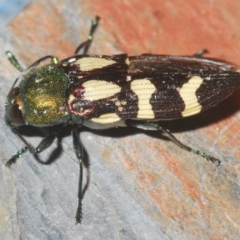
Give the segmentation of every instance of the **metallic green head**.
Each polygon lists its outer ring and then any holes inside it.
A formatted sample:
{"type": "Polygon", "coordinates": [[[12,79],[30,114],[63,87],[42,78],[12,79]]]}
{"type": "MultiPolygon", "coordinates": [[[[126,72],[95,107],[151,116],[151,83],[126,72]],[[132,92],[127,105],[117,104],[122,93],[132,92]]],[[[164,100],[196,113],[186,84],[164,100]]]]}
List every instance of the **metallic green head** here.
{"type": "Polygon", "coordinates": [[[22,76],[22,79],[18,87],[13,88],[9,93],[6,100],[5,105],[6,112],[5,115],[6,122],[12,126],[30,125],[39,127],[42,126],[50,126],[65,122],[70,118],[67,102],[66,92],[69,82],[68,78],[61,68],[59,64],[49,64],[38,68],[30,69],[27,73],[22,76]]]}

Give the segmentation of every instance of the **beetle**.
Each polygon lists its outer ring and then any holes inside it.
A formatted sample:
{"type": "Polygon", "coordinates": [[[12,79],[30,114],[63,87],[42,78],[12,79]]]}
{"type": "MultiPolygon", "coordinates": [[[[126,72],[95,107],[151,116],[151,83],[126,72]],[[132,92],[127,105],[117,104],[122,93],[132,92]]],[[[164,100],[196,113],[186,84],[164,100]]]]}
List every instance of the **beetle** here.
{"type": "Polygon", "coordinates": [[[6,164],[9,168],[22,154],[28,151],[32,154],[36,155],[48,148],[58,136],[63,127],[71,125],[74,150],[80,165],[79,201],[76,216],[76,222],[80,224],[82,216],[82,184],[83,168],[82,164],[83,148],[79,138],[79,129],[83,126],[93,129],[106,129],[110,128],[132,126],[139,129],[154,131],[161,131],[180,147],[201,156],[211,162],[221,164],[219,160],[203,152],[185,145],[175,138],[170,131],[162,127],[159,121],[166,121],[183,118],[197,114],[214,106],[230,95],[240,84],[240,67],[225,61],[202,57],[204,51],[192,56],[175,56],[146,54],[138,56],[130,56],[123,54],[110,56],[104,55],[86,55],[87,51],[92,41],[93,35],[98,24],[99,16],[92,23],[88,39],[76,49],[74,56],[60,61],[54,56],[46,56],[38,60],[24,71],[15,57],[11,52],[7,52],[10,61],[22,74],[14,83],[7,97],[5,104],[5,120],[15,134],[24,142],[25,146],[9,159],[6,164]],[[42,140],[35,149],[17,130],[24,125],[30,125],[36,127],[57,126],[57,130],[52,132],[42,140]],[[52,62],[39,67],[39,64],[50,59],[52,62]],[[83,50],[83,54],[78,53],[83,50]]]}

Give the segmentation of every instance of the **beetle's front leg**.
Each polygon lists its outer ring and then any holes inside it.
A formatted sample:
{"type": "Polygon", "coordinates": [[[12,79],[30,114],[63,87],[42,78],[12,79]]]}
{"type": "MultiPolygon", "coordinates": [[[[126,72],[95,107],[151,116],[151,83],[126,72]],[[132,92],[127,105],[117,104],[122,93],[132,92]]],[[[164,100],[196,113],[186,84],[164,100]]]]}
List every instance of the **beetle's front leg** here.
{"type": "Polygon", "coordinates": [[[60,132],[64,126],[59,126],[59,128],[55,131],[51,133],[47,136],[43,138],[36,148],[35,148],[30,144],[27,141],[23,136],[21,136],[17,129],[13,128],[12,129],[13,132],[27,145],[20,150],[7,161],[6,166],[9,167],[14,163],[16,163],[17,159],[21,157],[26,151],[28,151],[32,154],[35,155],[40,153],[52,145],[53,142],[57,137],[60,132]]]}
{"type": "Polygon", "coordinates": [[[82,206],[83,192],[82,188],[83,176],[83,149],[82,144],[79,137],[79,126],[75,126],[72,130],[73,144],[75,153],[77,158],[79,162],[80,168],[79,179],[78,198],[78,205],[76,215],[75,214],[76,224],[81,223],[82,215],[82,206]]]}
{"type": "Polygon", "coordinates": [[[163,127],[157,122],[143,122],[131,120],[127,120],[126,123],[128,125],[141,129],[151,131],[159,131],[159,130],[166,134],[172,141],[180,147],[190,152],[192,152],[204,158],[208,161],[215,163],[218,165],[220,165],[220,160],[217,159],[199,150],[191,148],[192,147],[187,146],[179,141],[168,129],[166,129],[163,127]]]}
{"type": "Polygon", "coordinates": [[[10,168],[12,164],[16,163],[17,159],[21,157],[23,153],[24,154],[26,151],[27,153],[28,147],[26,146],[21,149],[7,161],[5,165],[10,168]]]}
{"type": "Polygon", "coordinates": [[[87,52],[92,42],[93,36],[94,33],[98,25],[98,23],[100,19],[100,17],[96,16],[94,20],[93,19],[92,23],[88,37],[88,39],[84,42],[79,45],[75,51],[75,54],[79,54],[80,50],[84,51],[82,53],[84,56],[87,52]]]}

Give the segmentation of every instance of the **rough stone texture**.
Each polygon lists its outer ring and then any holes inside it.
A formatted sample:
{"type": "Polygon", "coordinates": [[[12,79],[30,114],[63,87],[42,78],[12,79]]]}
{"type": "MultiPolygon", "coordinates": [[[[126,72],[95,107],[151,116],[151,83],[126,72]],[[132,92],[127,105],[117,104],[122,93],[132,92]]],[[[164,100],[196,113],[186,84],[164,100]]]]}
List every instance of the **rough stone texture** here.
{"type": "MultiPolygon", "coordinates": [[[[86,150],[86,165],[85,176],[89,175],[89,182],[84,199],[82,225],[75,225],[74,218],[77,202],[78,166],[72,147],[70,132],[66,130],[61,136],[62,147],[50,165],[39,164],[30,154],[26,154],[9,170],[3,165],[23,144],[2,121],[0,133],[0,154],[2,162],[0,174],[0,239],[7,239],[184,239],[240,239],[240,189],[239,185],[240,165],[239,135],[240,123],[240,93],[238,89],[232,96],[217,107],[203,114],[183,120],[165,123],[181,141],[209,153],[222,160],[222,164],[218,167],[207,162],[200,157],[178,148],[159,133],[147,133],[130,129],[117,129],[99,132],[82,129],[81,138],[86,150]]],[[[148,0],[144,1],[134,0],[130,1],[76,0],[48,1],[34,1],[15,18],[7,28],[0,30],[0,77],[0,111],[3,119],[5,97],[18,73],[9,63],[4,53],[8,49],[12,50],[26,66],[42,56],[52,54],[62,58],[70,56],[78,44],[85,39],[89,29],[90,21],[96,14],[102,18],[100,27],[97,31],[90,52],[98,54],[112,54],[127,52],[131,55],[144,53],[181,54],[191,54],[205,47],[212,53],[206,56],[221,58],[240,64],[240,41],[239,16],[240,2],[232,0],[194,1],[183,4],[181,0],[159,1],[148,0]]],[[[37,145],[42,135],[38,131],[27,127],[23,131],[31,143],[37,145]]],[[[40,156],[45,160],[55,148],[52,148],[40,156]]]]}

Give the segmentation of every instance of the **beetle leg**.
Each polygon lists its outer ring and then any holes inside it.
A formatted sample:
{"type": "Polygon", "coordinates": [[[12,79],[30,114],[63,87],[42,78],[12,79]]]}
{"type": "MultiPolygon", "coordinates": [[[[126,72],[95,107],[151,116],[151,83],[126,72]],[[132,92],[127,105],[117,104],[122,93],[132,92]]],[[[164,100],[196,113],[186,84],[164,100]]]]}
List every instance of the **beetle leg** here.
{"type": "Polygon", "coordinates": [[[204,158],[208,161],[215,163],[218,165],[220,165],[220,160],[217,159],[199,150],[191,148],[192,147],[187,146],[182,143],[177,139],[175,137],[169,130],[164,128],[165,127],[160,126],[160,124],[156,122],[141,122],[129,120],[125,122],[131,126],[141,129],[152,131],[157,131],[159,130],[166,134],[172,141],[180,147],[190,152],[192,152],[204,158]]]}
{"type": "Polygon", "coordinates": [[[33,155],[38,154],[45,150],[46,149],[50,146],[51,146],[53,142],[56,138],[64,126],[65,125],[61,125],[58,129],[47,136],[43,138],[36,148],[35,148],[30,144],[27,141],[18,131],[17,129],[13,128],[12,129],[13,132],[23,141],[26,146],[24,147],[20,150],[7,161],[6,166],[9,167],[14,163],[16,163],[17,159],[21,157],[27,150],[33,155]]]}
{"type": "Polygon", "coordinates": [[[208,50],[207,49],[203,49],[197,52],[198,53],[193,54],[193,57],[201,58],[204,54],[208,53],[208,50]]]}
{"type": "Polygon", "coordinates": [[[53,142],[57,137],[61,130],[62,130],[63,126],[60,127],[60,128],[53,132],[48,135],[49,136],[44,137],[36,148],[32,150],[30,150],[28,151],[32,154],[38,154],[45,150],[52,145],[53,142]]]}
{"type": "Polygon", "coordinates": [[[75,54],[78,54],[81,49],[84,52],[81,54],[85,55],[87,52],[92,42],[93,36],[94,33],[98,25],[98,23],[100,19],[100,17],[96,16],[94,20],[93,19],[92,23],[88,37],[88,40],[87,40],[79,45],[75,51],[75,54]]]}
{"type": "Polygon", "coordinates": [[[24,147],[20,150],[7,161],[5,165],[10,168],[12,164],[16,163],[17,159],[23,155],[21,154],[24,154],[28,149],[28,147],[26,146],[24,147]]]}
{"type": "Polygon", "coordinates": [[[79,161],[80,169],[79,179],[78,200],[78,205],[76,215],[75,214],[76,224],[81,223],[82,215],[82,206],[83,192],[82,188],[83,176],[83,149],[79,136],[79,126],[77,127],[73,127],[72,131],[73,143],[74,149],[76,156],[79,161]]]}

